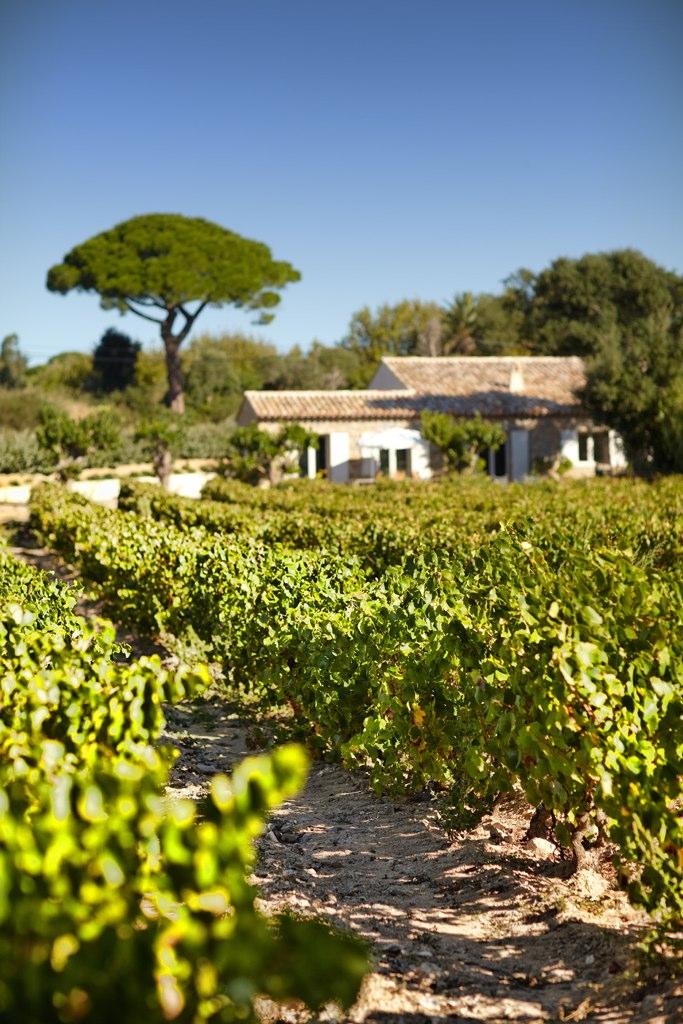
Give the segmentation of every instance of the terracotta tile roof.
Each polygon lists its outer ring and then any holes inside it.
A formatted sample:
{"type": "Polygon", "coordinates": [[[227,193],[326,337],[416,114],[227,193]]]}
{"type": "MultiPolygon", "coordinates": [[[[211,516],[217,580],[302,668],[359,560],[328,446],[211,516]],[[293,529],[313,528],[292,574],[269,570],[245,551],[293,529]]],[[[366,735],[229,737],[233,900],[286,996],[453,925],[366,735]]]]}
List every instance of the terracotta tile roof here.
{"type": "Polygon", "coordinates": [[[392,389],[336,390],[246,391],[237,422],[266,421],[412,419],[425,409],[447,412],[456,415],[471,416],[478,412],[484,416],[513,417],[575,414],[581,410],[575,393],[586,382],[582,360],[577,357],[387,357],[381,361],[403,386],[392,389]]]}
{"type": "Polygon", "coordinates": [[[420,357],[386,357],[381,361],[405,387],[418,393],[472,399],[479,395],[488,403],[496,394],[495,402],[508,402],[513,395],[516,400],[523,398],[547,407],[578,407],[576,392],[585,385],[584,361],[577,357],[477,357],[455,356],[430,358],[420,357]]]}
{"type": "Polygon", "coordinates": [[[412,391],[405,390],[324,390],[246,391],[242,408],[237,420],[243,422],[246,411],[252,411],[258,420],[307,420],[390,419],[410,417],[417,415],[412,391]]]}

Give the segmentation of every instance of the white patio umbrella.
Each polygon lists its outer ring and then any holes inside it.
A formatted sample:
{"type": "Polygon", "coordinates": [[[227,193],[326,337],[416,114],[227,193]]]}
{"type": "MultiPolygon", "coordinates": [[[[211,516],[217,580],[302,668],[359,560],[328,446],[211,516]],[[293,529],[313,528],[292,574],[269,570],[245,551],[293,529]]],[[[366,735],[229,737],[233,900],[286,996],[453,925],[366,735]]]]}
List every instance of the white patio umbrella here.
{"type": "Polygon", "coordinates": [[[410,449],[422,440],[420,431],[404,428],[389,428],[383,431],[373,432],[367,432],[361,435],[357,443],[363,453],[367,452],[369,457],[380,449],[393,449],[397,450],[410,449]]]}

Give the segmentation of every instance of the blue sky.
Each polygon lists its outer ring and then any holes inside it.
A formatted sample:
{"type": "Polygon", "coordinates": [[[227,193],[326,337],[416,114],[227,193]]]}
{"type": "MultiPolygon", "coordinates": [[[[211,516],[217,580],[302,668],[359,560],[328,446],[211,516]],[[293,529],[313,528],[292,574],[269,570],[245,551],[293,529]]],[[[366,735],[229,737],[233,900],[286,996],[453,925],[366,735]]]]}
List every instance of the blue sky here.
{"type": "Polygon", "coordinates": [[[669,268],[683,271],[683,4],[678,0],[483,0],[467,3],[456,0],[182,0],[1,0],[0,22],[0,336],[13,331],[34,362],[64,349],[90,350],[106,327],[115,324],[144,341],[155,340],[154,325],[99,309],[97,296],[49,294],[44,285],[46,271],[76,243],[135,214],[166,211],[202,216],[269,244],[277,258],[290,260],[303,276],[285,291],[275,321],[267,328],[253,328],[247,315],[228,308],[204,314],[195,329],[253,331],[283,347],[342,338],[353,310],[407,297],[445,300],[459,290],[497,290],[503,278],[521,265],[539,269],[557,256],[632,246],[669,268]]]}

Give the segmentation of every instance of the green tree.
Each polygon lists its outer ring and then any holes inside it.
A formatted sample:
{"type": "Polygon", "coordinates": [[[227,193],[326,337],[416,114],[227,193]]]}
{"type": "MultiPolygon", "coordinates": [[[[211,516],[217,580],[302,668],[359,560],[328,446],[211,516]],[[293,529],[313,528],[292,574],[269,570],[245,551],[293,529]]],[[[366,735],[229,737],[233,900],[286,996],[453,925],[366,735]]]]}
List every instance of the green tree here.
{"type": "Polygon", "coordinates": [[[491,355],[522,354],[528,351],[528,345],[524,338],[526,306],[519,292],[525,272],[521,271],[506,282],[505,290],[501,295],[477,294],[467,291],[456,294],[453,299],[442,307],[432,302],[405,300],[394,305],[383,304],[373,313],[367,306],[354,314],[347,335],[338,346],[355,357],[355,365],[349,367],[344,376],[351,386],[366,387],[383,355],[417,355],[430,357],[448,355],[491,355]]]}
{"type": "Polygon", "coordinates": [[[290,424],[283,428],[275,435],[265,431],[253,424],[248,426],[235,428],[229,436],[222,468],[223,473],[228,477],[252,484],[275,483],[279,481],[284,473],[293,471],[297,468],[300,456],[308,446],[317,446],[318,437],[298,424],[290,424]]]}
{"type": "Polygon", "coordinates": [[[176,416],[171,419],[168,413],[164,415],[158,415],[139,424],[135,434],[135,440],[142,442],[143,451],[152,458],[154,472],[163,488],[168,488],[173,465],[173,457],[181,451],[185,438],[185,433],[182,422],[176,416]]]}
{"type": "Polygon", "coordinates": [[[104,333],[93,353],[94,388],[106,394],[116,391],[122,391],[135,383],[137,359],[141,348],[140,343],[131,339],[128,335],[113,328],[109,328],[104,333]]]}
{"type": "Polygon", "coordinates": [[[143,417],[149,415],[150,409],[161,404],[167,391],[165,360],[163,352],[159,349],[143,350],[139,352],[136,362],[135,375],[135,382],[126,388],[121,397],[127,407],[143,417]]]}
{"type": "Polygon", "coordinates": [[[100,294],[102,308],[116,308],[122,313],[130,312],[158,324],[164,346],[168,381],[167,404],[176,412],[184,412],[183,376],[179,350],[200,314],[207,306],[220,307],[226,304],[261,312],[260,322],[267,323],[273,318],[272,310],[280,300],[279,292],[287,283],[299,280],[300,274],[287,262],[273,260],[270,250],[265,244],[248,239],[206,220],[174,214],[148,214],[125,221],[73,248],[61,263],[50,268],[47,277],[47,289],[65,294],[74,289],[100,294]]]}
{"type": "Polygon", "coordinates": [[[445,413],[424,410],[421,416],[421,431],[424,437],[440,449],[449,470],[461,473],[473,473],[479,468],[481,453],[489,449],[496,450],[506,441],[506,434],[502,427],[495,423],[483,419],[478,415],[472,418],[457,418],[445,413]]]}
{"type": "Polygon", "coordinates": [[[51,406],[45,406],[41,412],[39,425],[36,435],[39,446],[50,458],[55,469],[63,480],[76,475],[88,455],[98,450],[114,450],[121,444],[120,421],[111,411],[104,409],[78,420],[71,417],[66,413],[51,406]]]}
{"type": "Polygon", "coordinates": [[[35,429],[39,422],[41,411],[45,404],[45,395],[35,388],[18,388],[5,390],[1,395],[0,404],[0,429],[6,429],[14,431],[31,431],[35,429]]]}
{"type": "Polygon", "coordinates": [[[393,305],[385,304],[372,311],[366,306],[353,315],[347,335],[341,342],[342,346],[356,355],[358,363],[351,382],[352,386],[366,387],[373,375],[381,358],[385,355],[404,355],[435,354],[424,352],[426,339],[432,331],[434,321],[441,323],[442,311],[438,304],[416,300],[405,300],[393,305]]]}
{"type": "Polygon", "coordinates": [[[560,258],[535,276],[528,273],[516,287],[520,302],[526,303],[525,330],[534,352],[553,355],[582,355],[586,360],[588,381],[582,400],[595,419],[620,431],[633,467],[639,472],[683,470],[683,451],[680,444],[683,416],[681,397],[683,369],[683,277],[657,265],[638,251],[629,249],[586,255],[578,259],[560,258]]]}
{"type": "Polygon", "coordinates": [[[53,356],[44,364],[29,370],[29,379],[32,384],[43,391],[68,392],[77,395],[84,391],[92,379],[93,369],[93,363],[92,356],[86,353],[66,351],[53,356]]]}
{"type": "Polygon", "coordinates": [[[326,346],[315,339],[306,353],[298,346],[294,346],[290,351],[279,356],[276,372],[266,381],[266,387],[280,389],[299,389],[330,390],[350,387],[357,378],[360,369],[358,354],[342,346],[326,346]]]}
{"type": "Polygon", "coordinates": [[[475,296],[476,316],[473,333],[475,344],[476,354],[485,356],[504,355],[517,355],[528,354],[529,346],[524,335],[525,316],[518,294],[507,287],[501,295],[482,293],[475,296]]]}
{"type": "Polygon", "coordinates": [[[471,292],[466,291],[455,295],[454,299],[445,307],[443,316],[444,332],[444,339],[442,349],[442,354],[458,354],[469,355],[474,353],[477,347],[475,337],[477,322],[477,310],[474,296],[471,292]]]}
{"type": "Polygon", "coordinates": [[[193,339],[185,355],[186,377],[186,395],[188,406],[201,415],[214,421],[219,421],[235,413],[238,409],[243,392],[247,389],[261,389],[276,376],[281,357],[273,345],[258,339],[238,334],[226,334],[218,336],[203,335],[193,339]]]}
{"type": "Polygon", "coordinates": [[[521,303],[526,303],[526,331],[535,354],[595,356],[614,328],[622,335],[665,313],[670,317],[670,326],[675,330],[683,317],[683,278],[659,266],[634,249],[584,255],[579,259],[559,258],[535,276],[523,271],[518,272],[518,284],[513,287],[521,303]],[[526,275],[526,281],[519,283],[521,275],[526,275]]]}
{"type": "Polygon", "coordinates": [[[0,386],[11,388],[20,387],[24,383],[28,361],[19,348],[19,340],[17,334],[10,334],[4,337],[0,346],[0,386]]]}
{"type": "Polygon", "coordinates": [[[504,281],[504,290],[501,295],[465,292],[456,294],[453,300],[443,308],[443,333],[441,354],[481,355],[486,356],[525,354],[530,350],[524,334],[528,297],[524,291],[529,272],[522,270],[504,281]]]}
{"type": "Polygon", "coordinates": [[[632,324],[629,329],[619,329],[615,324],[602,335],[595,354],[587,360],[587,385],[582,397],[584,404],[598,421],[609,424],[621,434],[633,469],[640,474],[659,472],[683,472],[683,324],[673,328],[670,314],[663,312],[632,324]]]}

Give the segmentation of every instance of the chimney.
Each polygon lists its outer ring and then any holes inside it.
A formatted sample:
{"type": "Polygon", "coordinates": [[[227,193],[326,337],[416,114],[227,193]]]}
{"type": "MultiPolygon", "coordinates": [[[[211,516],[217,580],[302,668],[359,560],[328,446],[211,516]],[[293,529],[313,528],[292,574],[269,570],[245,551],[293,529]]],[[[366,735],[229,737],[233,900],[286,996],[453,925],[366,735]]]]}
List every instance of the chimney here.
{"type": "Polygon", "coordinates": [[[522,371],[519,365],[513,365],[510,375],[509,388],[510,393],[518,394],[524,392],[524,380],[522,371]]]}

